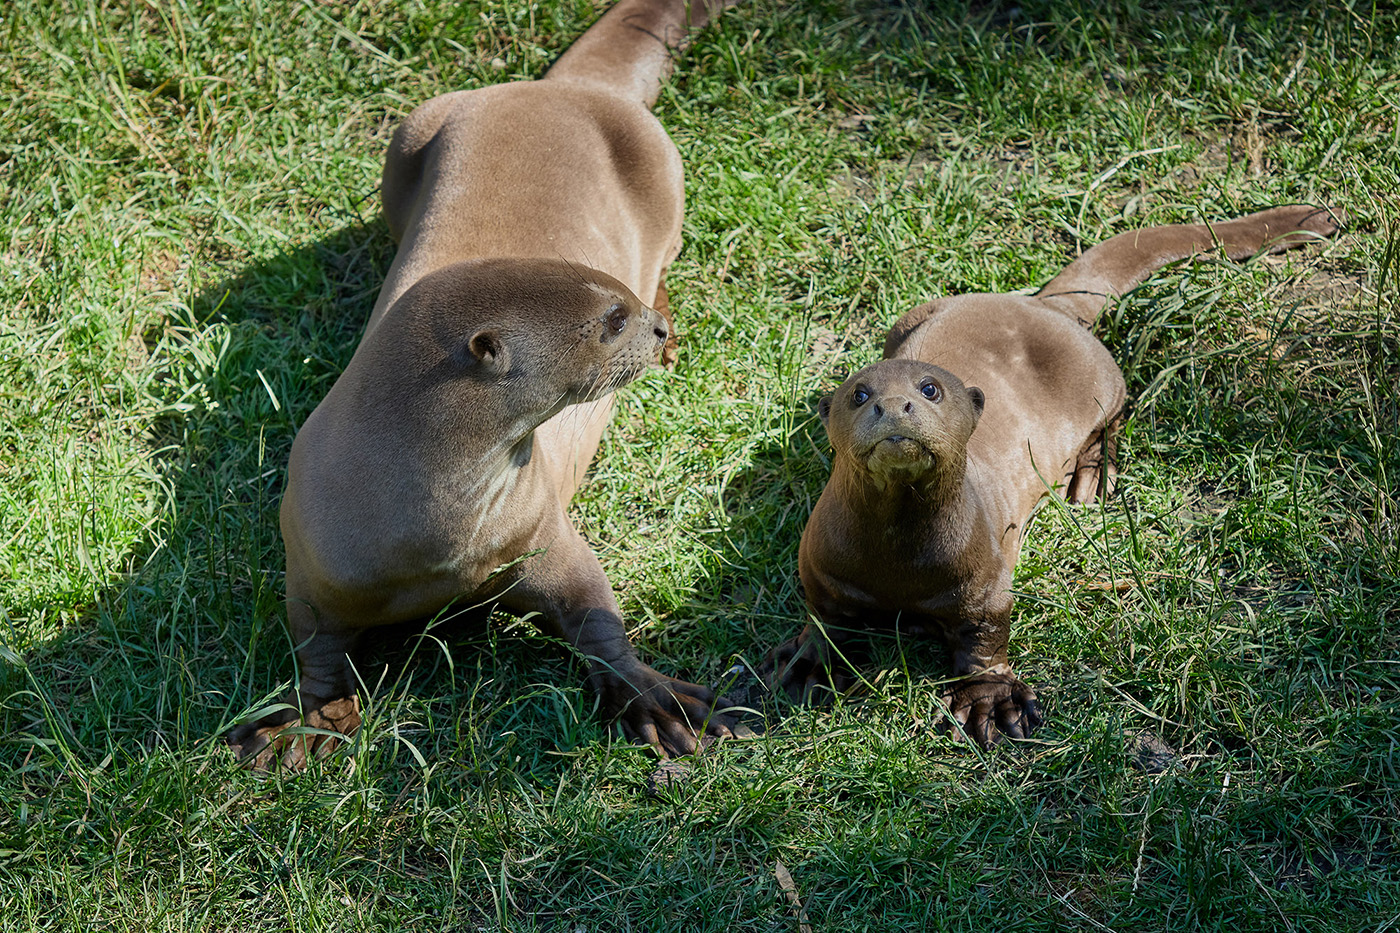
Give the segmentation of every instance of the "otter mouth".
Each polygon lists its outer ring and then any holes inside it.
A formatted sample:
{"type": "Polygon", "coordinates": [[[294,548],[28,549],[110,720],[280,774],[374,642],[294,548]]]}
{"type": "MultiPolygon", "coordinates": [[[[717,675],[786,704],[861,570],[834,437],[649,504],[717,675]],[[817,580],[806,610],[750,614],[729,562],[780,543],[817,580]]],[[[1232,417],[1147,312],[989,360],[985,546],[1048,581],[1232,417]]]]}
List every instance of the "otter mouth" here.
{"type": "Polygon", "coordinates": [[[614,359],[605,364],[596,377],[588,384],[570,393],[570,403],[594,401],[607,395],[632,382],[647,372],[651,365],[649,360],[633,357],[634,358],[614,359]]]}
{"type": "Polygon", "coordinates": [[[877,443],[876,447],[883,445],[892,445],[901,450],[907,450],[911,452],[921,452],[931,457],[935,455],[923,442],[907,436],[898,434],[893,434],[883,439],[877,443]]]}
{"type": "Polygon", "coordinates": [[[866,458],[868,462],[879,461],[888,465],[897,465],[914,467],[935,465],[938,459],[935,453],[923,442],[905,435],[893,434],[877,440],[869,449],[866,458]]]}

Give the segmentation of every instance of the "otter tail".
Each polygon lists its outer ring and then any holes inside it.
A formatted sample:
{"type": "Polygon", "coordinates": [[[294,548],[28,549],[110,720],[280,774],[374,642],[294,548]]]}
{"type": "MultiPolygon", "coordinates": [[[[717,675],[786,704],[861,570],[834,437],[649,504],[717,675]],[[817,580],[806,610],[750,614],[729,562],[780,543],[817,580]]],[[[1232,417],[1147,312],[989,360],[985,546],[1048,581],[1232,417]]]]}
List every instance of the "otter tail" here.
{"type": "Polygon", "coordinates": [[[672,72],[672,51],[683,47],[691,35],[705,26],[712,17],[738,0],[620,0],[564,52],[544,76],[544,80],[563,80],[605,85],[623,96],[640,101],[650,108],[658,98],[663,80],[672,72]]]}
{"type": "Polygon", "coordinates": [[[1234,262],[1246,259],[1261,251],[1280,252],[1336,234],[1345,218],[1339,210],[1320,209],[1307,205],[1291,205],[1264,210],[1222,223],[1149,227],[1121,234],[1092,247],[1057,275],[1035,295],[1041,299],[1055,299],[1049,304],[1092,324],[1108,298],[1119,296],[1144,281],[1152,272],[1168,264],[1218,247],[1234,262]]]}

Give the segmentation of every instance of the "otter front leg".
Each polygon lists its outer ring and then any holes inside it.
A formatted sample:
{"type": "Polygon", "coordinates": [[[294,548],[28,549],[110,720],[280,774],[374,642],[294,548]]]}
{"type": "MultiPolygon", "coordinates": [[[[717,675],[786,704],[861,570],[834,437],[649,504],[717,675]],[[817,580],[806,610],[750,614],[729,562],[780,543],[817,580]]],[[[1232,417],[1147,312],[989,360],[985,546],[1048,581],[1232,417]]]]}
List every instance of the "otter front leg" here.
{"type": "Polygon", "coordinates": [[[716,739],[731,737],[739,722],[732,716],[714,709],[719,699],[709,688],[665,676],[639,660],[628,638],[613,592],[594,554],[570,526],[540,555],[529,559],[520,578],[501,595],[501,605],[518,614],[538,613],[534,621],[543,632],[565,640],[585,658],[589,666],[588,684],[600,697],[603,714],[617,722],[626,738],[647,744],[660,758],[695,753],[703,736],[716,739]]]}
{"type": "Polygon", "coordinates": [[[983,748],[989,748],[1005,737],[1020,739],[1029,737],[1043,722],[1035,692],[1006,668],[1005,672],[984,671],[963,678],[947,686],[940,698],[953,718],[961,725],[968,736],[983,748]]]}
{"type": "Polygon", "coordinates": [[[226,739],[241,763],[255,770],[268,771],[279,766],[295,772],[304,768],[310,757],[323,757],[338,746],[342,737],[357,731],[362,719],[349,655],[358,639],[358,630],[337,631],[329,619],[320,618],[309,604],[288,594],[288,629],[297,648],[299,683],[281,699],[288,708],[231,729],[226,739]]]}
{"type": "Polygon", "coordinates": [[[1007,659],[1009,633],[1010,599],[1008,595],[1005,609],[964,618],[962,624],[947,633],[953,656],[953,673],[958,679],[947,686],[940,698],[965,733],[985,749],[1005,738],[1026,738],[1041,724],[1042,718],[1034,691],[1013,674],[1007,659]]]}

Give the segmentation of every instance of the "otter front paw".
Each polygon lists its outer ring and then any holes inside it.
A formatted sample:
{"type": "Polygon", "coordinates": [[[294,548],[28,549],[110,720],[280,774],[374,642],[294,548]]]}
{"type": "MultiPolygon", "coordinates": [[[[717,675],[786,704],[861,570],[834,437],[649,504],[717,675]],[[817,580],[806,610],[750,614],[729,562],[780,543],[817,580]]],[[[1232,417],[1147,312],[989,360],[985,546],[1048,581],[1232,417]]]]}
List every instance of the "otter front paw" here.
{"type": "MultiPolygon", "coordinates": [[[[302,771],[311,757],[322,758],[334,751],[344,739],[355,732],[362,723],[358,697],[352,696],[327,701],[300,697],[303,714],[300,720],[291,711],[283,711],[236,727],[228,733],[227,740],[240,764],[254,771],[269,771],[279,768],[293,772],[302,771]]],[[[283,701],[292,706],[298,705],[298,697],[294,694],[283,701]]]]}
{"type": "Polygon", "coordinates": [[[1005,738],[1027,738],[1043,721],[1036,696],[1031,688],[1012,674],[983,673],[968,676],[949,685],[940,698],[953,718],[960,724],[967,735],[985,749],[1005,738]]]}
{"type": "Polygon", "coordinates": [[[830,641],[820,631],[809,625],[797,636],[773,649],[759,668],[758,675],[774,691],[781,689],[794,703],[806,704],[811,702],[814,692],[823,688],[837,694],[849,685],[850,678],[844,669],[837,669],[832,660],[839,657],[830,641]]]}
{"type": "Polygon", "coordinates": [[[729,705],[708,688],[684,681],[668,678],[643,663],[623,669],[611,668],[595,672],[590,679],[601,698],[604,714],[616,720],[626,738],[647,745],[662,759],[695,753],[707,741],[733,737],[735,729],[741,728],[733,715],[715,710],[717,704],[729,705]]]}

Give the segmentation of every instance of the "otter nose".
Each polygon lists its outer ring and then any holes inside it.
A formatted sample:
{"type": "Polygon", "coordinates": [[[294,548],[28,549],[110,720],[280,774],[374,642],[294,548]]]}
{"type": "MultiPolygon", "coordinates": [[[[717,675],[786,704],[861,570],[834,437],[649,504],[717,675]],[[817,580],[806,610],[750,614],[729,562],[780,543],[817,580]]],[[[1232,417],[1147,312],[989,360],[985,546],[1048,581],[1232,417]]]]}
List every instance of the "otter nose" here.
{"type": "Polygon", "coordinates": [[[873,413],[877,419],[884,417],[887,405],[891,414],[901,413],[908,416],[914,412],[914,403],[909,399],[901,397],[891,399],[887,399],[885,403],[875,402],[873,406],[873,413]]]}

